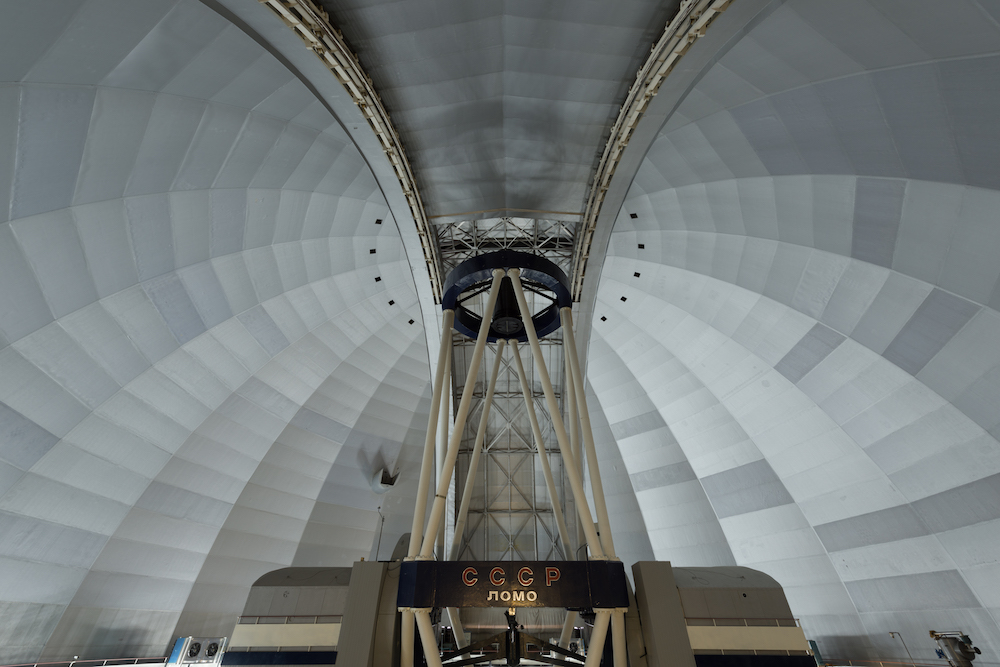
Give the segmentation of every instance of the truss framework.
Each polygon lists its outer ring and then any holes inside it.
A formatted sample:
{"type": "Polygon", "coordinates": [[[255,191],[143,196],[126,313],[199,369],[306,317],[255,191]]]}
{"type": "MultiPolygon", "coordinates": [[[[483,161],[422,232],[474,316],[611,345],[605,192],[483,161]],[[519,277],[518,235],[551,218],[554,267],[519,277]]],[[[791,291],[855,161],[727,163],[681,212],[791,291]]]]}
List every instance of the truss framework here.
{"type": "MultiPolygon", "coordinates": [[[[479,560],[538,559],[571,559],[573,546],[562,544],[556,526],[554,510],[546,492],[516,370],[509,354],[502,356],[483,448],[485,455],[479,465],[472,503],[468,510],[469,519],[461,536],[460,557],[479,560]]],[[[436,223],[432,225],[445,275],[468,258],[500,250],[515,250],[546,257],[569,275],[578,222],[504,216],[495,218],[436,223]]],[[[496,353],[496,346],[488,346],[484,365],[472,388],[472,408],[462,436],[453,499],[462,497],[487,387],[487,369],[496,353]]],[[[532,366],[528,365],[529,381],[553,470],[557,472],[556,483],[562,512],[575,515],[550,418],[545,410],[542,390],[532,366]]],[[[456,333],[452,338],[452,388],[455,405],[464,391],[464,381],[476,342],[456,333]]],[[[565,380],[564,350],[561,333],[557,332],[540,341],[559,401],[563,400],[565,380]]],[[[486,288],[462,294],[461,304],[482,316],[486,298],[486,288]]],[[[532,314],[552,303],[546,294],[525,283],[526,297],[532,314]]],[[[457,508],[451,506],[448,515],[453,516],[457,508]]]]}
{"type": "MultiPolygon", "coordinates": [[[[472,503],[468,510],[469,520],[461,539],[460,560],[571,560],[573,545],[563,545],[557,532],[554,512],[546,492],[517,374],[512,358],[502,354],[483,449],[484,456],[479,465],[472,503]]],[[[555,477],[562,512],[571,516],[576,515],[572,499],[568,497],[562,459],[557,446],[551,420],[545,409],[543,392],[535,377],[533,366],[527,366],[532,396],[555,477]]],[[[456,478],[456,498],[462,496],[480,417],[484,408],[487,378],[484,372],[473,388],[473,403],[462,439],[456,478]]],[[[560,333],[540,341],[561,402],[564,383],[563,344],[560,333]]],[[[453,340],[454,392],[457,397],[464,391],[464,360],[471,354],[474,342],[457,334],[453,340]]],[[[488,346],[486,362],[495,357],[497,346],[488,346]]]]}
{"type": "Polygon", "coordinates": [[[569,276],[571,268],[578,223],[557,220],[511,217],[494,218],[436,223],[432,225],[445,275],[463,261],[475,256],[499,250],[516,250],[545,257],[553,262],[569,276]]]}
{"type": "MultiPolygon", "coordinates": [[[[445,455],[438,465],[440,472],[435,488],[430,515],[424,520],[434,458],[439,413],[446,388],[445,377],[457,348],[452,331],[456,311],[443,309],[442,337],[407,560],[431,560],[444,518],[449,490],[458,464],[467,425],[502,283],[513,292],[533,362],[530,380],[515,339],[498,341],[471,460],[482,458],[493,405],[505,399],[495,394],[504,347],[509,343],[533,440],[527,441],[512,416],[518,414],[511,404],[497,411],[511,435],[506,451],[500,451],[491,437],[486,459],[507,458],[496,467],[502,474],[501,484],[491,486],[486,472],[481,516],[475,524],[498,525],[500,542],[492,548],[512,557],[528,555],[520,539],[530,523],[533,532],[532,551],[538,551],[539,526],[553,544],[559,543],[539,520],[534,465],[528,474],[526,462],[539,460],[562,544],[570,541],[545,444],[546,437],[537,418],[535,379],[541,387],[548,413],[575,502],[575,509],[592,559],[617,560],[591,425],[573,327],[572,308],[567,305],[559,309],[564,354],[550,361],[565,361],[570,413],[566,422],[562,418],[562,410],[533,321],[519,267],[493,268],[490,288],[481,312],[486,316],[482,318],[454,416],[454,426],[449,430],[446,418],[441,440],[445,455]],[[588,503],[580,464],[586,456],[597,522],[588,503]],[[505,524],[490,512],[499,500],[505,524]],[[573,447],[577,432],[582,436],[582,449],[573,447]]],[[[431,667],[442,667],[429,608],[402,608],[401,665],[410,667],[414,664],[413,645],[415,630],[419,632],[426,660],[431,667]]],[[[599,608],[596,613],[589,663],[600,657],[608,630],[612,629],[615,667],[626,666],[624,608],[599,608]]],[[[456,525],[467,525],[472,490],[477,482],[476,463],[470,463],[456,525]]],[[[458,609],[446,609],[460,647],[467,644],[458,609]]],[[[567,643],[576,612],[568,609],[559,643],[567,643]]],[[[450,557],[455,558],[463,545],[460,539],[453,539],[450,557]]]]}

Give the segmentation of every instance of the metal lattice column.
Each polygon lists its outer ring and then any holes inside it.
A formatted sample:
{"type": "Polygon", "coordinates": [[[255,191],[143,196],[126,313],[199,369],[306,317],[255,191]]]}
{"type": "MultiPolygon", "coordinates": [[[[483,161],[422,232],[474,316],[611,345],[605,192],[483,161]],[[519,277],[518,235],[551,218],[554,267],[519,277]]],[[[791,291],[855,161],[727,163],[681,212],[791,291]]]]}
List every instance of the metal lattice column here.
{"type": "MultiPolygon", "coordinates": [[[[515,367],[508,352],[502,360],[484,445],[484,457],[479,470],[468,523],[458,558],[472,560],[537,559],[570,559],[573,545],[560,545],[551,504],[547,496],[515,367]],[[527,533],[531,537],[526,548],[516,541],[527,533]],[[498,543],[507,545],[501,549],[495,548],[498,543]]],[[[533,395],[546,444],[552,447],[549,457],[556,472],[557,488],[565,513],[575,512],[563,480],[562,457],[557,453],[550,420],[544,406],[541,390],[533,377],[533,366],[527,366],[533,395]]],[[[464,485],[477,433],[472,425],[482,412],[487,377],[482,371],[474,392],[473,418],[467,424],[460,452],[458,478],[464,485]]],[[[554,368],[560,368],[560,387],[565,379],[562,366],[557,363],[562,356],[562,339],[556,336],[543,342],[554,368]]],[[[471,347],[471,341],[461,339],[454,342],[456,371],[471,347]]],[[[495,347],[490,346],[483,368],[488,367],[495,355],[495,347]]]]}

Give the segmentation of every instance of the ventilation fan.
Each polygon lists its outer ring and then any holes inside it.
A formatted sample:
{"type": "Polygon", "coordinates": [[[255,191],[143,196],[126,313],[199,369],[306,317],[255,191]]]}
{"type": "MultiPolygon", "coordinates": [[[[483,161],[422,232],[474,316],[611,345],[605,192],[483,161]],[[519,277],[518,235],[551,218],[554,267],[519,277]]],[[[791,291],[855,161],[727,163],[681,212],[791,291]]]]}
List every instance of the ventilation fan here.
{"type": "Polygon", "coordinates": [[[225,650],[227,638],[223,637],[211,638],[181,637],[176,640],[171,656],[168,661],[168,666],[198,664],[204,665],[219,664],[225,650]]]}

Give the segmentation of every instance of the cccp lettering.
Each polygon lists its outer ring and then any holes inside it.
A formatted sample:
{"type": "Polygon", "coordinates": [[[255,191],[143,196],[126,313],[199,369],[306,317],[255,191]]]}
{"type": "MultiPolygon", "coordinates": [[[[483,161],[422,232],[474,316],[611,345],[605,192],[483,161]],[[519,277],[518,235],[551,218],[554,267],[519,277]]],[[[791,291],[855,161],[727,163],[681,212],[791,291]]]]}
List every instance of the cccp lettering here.
{"type": "Polygon", "coordinates": [[[463,582],[466,586],[471,586],[475,585],[478,581],[478,574],[477,570],[473,567],[468,567],[463,570],[461,577],[463,582]]]}
{"type": "Polygon", "coordinates": [[[561,578],[561,573],[559,569],[555,567],[545,567],[545,573],[546,587],[550,586],[561,578]]]}
{"type": "Polygon", "coordinates": [[[506,582],[505,574],[504,570],[499,567],[495,567],[491,569],[489,576],[490,581],[493,585],[498,586],[502,585],[506,582]]]}
{"type": "Polygon", "coordinates": [[[517,576],[518,582],[523,586],[530,586],[533,582],[533,572],[531,568],[527,567],[523,567],[518,571],[517,576]]]}

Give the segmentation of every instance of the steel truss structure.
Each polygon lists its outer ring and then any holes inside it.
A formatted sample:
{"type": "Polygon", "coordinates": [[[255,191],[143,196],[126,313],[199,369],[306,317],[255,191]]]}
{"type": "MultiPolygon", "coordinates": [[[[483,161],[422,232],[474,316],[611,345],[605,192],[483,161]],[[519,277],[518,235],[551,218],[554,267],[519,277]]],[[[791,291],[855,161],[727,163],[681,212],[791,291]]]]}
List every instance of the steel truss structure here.
{"type": "MultiPolygon", "coordinates": [[[[561,539],[544,480],[516,369],[509,348],[502,358],[484,441],[484,454],[468,511],[469,521],[459,540],[460,548],[455,558],[490,560],[527,559],[571,559],[579,539],[577,522],[573,521],[569,545],[561,539]]],[[[569,275],[579,222],[508,217],[433,223],[445,275],[469,258],[500,250],[513,250],[547,258],[569,275]]],[[[444,544],[454,542],[456,503],[463,493],[483,409],[491,364],[498,348],[494,343],[485,349],[484,368],[478,373],[473,391],[471,417],[463,432],[453,493],[449,494],[444,544]]],[[[549,451],[556,489],[564,515],[575,516],[576,510],[568,490],[552,424],[544,405],[543,393],[531,363],[526,369],[540,421],[544,446],[549,451]]],[[[565,410],[565,367],[562,334],[557,332],[540,341],[558,401],[565,410]]],[[[451,391],[456,405],[461,395],[476,341],[455,333],[452,340],[451,391]]],[[[543,292],[526,283],[526,298],[533,315],[552,303],[543,292]]],[[[486,292],[482,289],[462,295],[461,304],[479,314],[484,313],[486,292]]]]}
{"type": "Polygon", "coordinates": [[[568,275],[572,268],[577,229],[581,223],[547,219],[536,219],[513,217],[494,218],[437,223],[431,225],[436,237],[439,254],[445,276],[460,263],[472,257],[499,250],[516,250],[547,258],[554,263],[568,275]]]}
{"type": "MultiPolygon", "coordinates": [[[[500,366],[483,444],[482,458],[468,510],[469,517],[464,534],[460,536],[457,560],[571,560],[577,537],[575,531],[570,533],[570,544],[563,544],[546,486],[515,364],[509,352],[501,355],[500,366]]],[[[571,499],[567,497],[562,457],[556,452],[557,446],[552,422],[544,408],[544,395],[530,365],[526,371],[541,429],[563,514],[576,515],[571,499]]],[[[458,457],[456,498],[462,496],[477,439],[477,425],[485,408],[488,378],[483,372],[474,389],[470,423],[466,425],[458,457]]],[[[463,338],[454,340],[455,379],[464,377],[459,371],[474,347],[474,342],[463,338]]],[[[558,336],[540,341],[546,360],[560,361],[563,354],[562,338],[558,336]]],[[[552,363],[555,387],[564,387],[563,363],[552,363]]],[[[485,367],[491,366],[499,347],[491,344],[485,352],[485,367]]],[[[456,382],[454,390],[459,396],[465,386],[456,382]]]]}
{"type": "MultiPolygon", "coordinates": [[[[589,417],[569,301],[560,302],[559,314],[563,335],[562,355],[549,353],[549,364],[532,320],[534,309],[520,280],[521,268],[494,268],[488,293],[483,293],[482,319],[471,355],[455,344],[452,330],[455,323],[455,310],[443,309],[442,337],[407,560],[431,560],[436,546],[441,541],[449,492],[463,442],[468,446],[467,428],[502,281],[508,277],[533,362],[533,376],[540,388],[570,488],[590,559],[617,561],[589,417]],[[453,427],[449,428],[446,396],[450,372],[460,350],[464,352],[465,380],[455,407],[453,427]],[[560,359],[565,359],[565,378],[568,419],[564,420],[548,366],[557,366],[560,359]],[[425,519],[432,474],[435,467],[435,447],[439,421],[444,427],[441,434],[441,455],[437,459],[438,474],[429,516],[425,519]],[[597,522],[587,501],[580,464],[586,455],[597,522]],[[574,452],[573,436],[579,434],[582,448],[574,452]]],[[[479,461],[482,457],[505,346],[510,347],[534,444],[562,544],[570,541],[536,405],[536,393],[526,371],[517,339],[499,340],[481,404],[479,427],[470,453],[467,476],[455,522],[450,559],[456,560],[468,519],[479,461]]],[[[429,667],[441,667],[442,662],[429,608],[402,608],[401,665],[413,667],[414,630],[418,631],[429,667]]],[[[600,662],[607,633],[612,630],[615,667],[626,667],[624,609],[600,608],[596,614],[586,667],[596,667],[600,662]]],[[[448,608],[446,612],[461,647],[467,642],[458,609],[448,608]]],[[[565,647],[577,613],[567,612],[559,645],[565,647]]],[[[516,471],[510,464],[505,471],[508,488],[515,485],[516,471]]],[[[512,553],[511,546],[520,533],[508,528],[506,553],[512,553]]],[[[512,497],[508,491],[508,514],[513,516],[512,497]]],[[[526,444],[526,439],[512,427],[508,430],[526,444]]],[[[526,445],[521,456],[535,456],[526,445]]],[[[537,505],[524,510],[538,516],[537,505]]],[[[505,420],[515,412],[508,406],[505,420]]]]}

